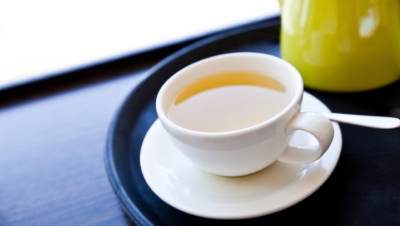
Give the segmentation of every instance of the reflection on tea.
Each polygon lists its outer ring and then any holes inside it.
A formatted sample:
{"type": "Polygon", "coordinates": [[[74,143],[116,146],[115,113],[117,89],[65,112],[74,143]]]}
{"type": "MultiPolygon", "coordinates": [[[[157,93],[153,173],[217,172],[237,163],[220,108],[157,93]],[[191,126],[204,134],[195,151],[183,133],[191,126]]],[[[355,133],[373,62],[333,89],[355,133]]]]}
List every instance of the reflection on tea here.
{"type": "Polygon", "coordinates": [[[175,99],[168,110],[168,117],[178,125],[187,129],[204,132],[221,132],[237,130],[252,126],[260,123],[274,116],[280,112],[288,105],[292,98],[291,91],[286,88],[285,85],[271,77],[259,73],[247,71],[231,71],[210,75],[198,80],[184,88],[175,99]]]}

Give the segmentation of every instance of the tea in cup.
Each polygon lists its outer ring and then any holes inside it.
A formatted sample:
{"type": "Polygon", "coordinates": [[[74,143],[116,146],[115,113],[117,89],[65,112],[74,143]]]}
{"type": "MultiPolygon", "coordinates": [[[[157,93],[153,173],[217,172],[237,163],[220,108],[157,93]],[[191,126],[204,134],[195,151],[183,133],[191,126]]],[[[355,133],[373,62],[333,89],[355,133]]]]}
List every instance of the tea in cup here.
{"type": "Polygon", "coordinates": [[[311,112],[300,112],[300,107],[303,91],[303,82],[299,73],[292,65],[281,59],[267,54],[244,52],[218,55],[194,63],[175,73],[161,88],[156,98],[156,108],[158,116],[162,124],[176,148],[193,163],[205,171],[222,176],[240,176],[254,173],[263,169],[277,160],[293,164],[312,162],[318,160],[328,148],[333,138],[333,126],[329,119],[320,114],[311,112]],[[313,152],[289,146],[291,136],[295,130],[303,130],[313,135],[319,143],[319,147],[313,152]]]}

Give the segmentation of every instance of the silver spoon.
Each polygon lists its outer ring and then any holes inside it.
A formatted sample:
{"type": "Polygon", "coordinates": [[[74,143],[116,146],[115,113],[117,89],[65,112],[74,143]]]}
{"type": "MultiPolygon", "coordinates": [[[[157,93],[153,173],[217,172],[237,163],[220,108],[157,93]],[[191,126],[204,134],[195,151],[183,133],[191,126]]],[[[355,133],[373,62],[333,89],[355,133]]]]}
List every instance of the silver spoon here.
{"type": "Polygon", "coordinates": [[[331,113],[324,113],[318,112],[324,115],[328,118],[333,121],[355,125],[373,128],[383,129],[387,129],[400,128],[400,119],[393,117],[376,116],[356,115],[349,114],[331,113]]]}

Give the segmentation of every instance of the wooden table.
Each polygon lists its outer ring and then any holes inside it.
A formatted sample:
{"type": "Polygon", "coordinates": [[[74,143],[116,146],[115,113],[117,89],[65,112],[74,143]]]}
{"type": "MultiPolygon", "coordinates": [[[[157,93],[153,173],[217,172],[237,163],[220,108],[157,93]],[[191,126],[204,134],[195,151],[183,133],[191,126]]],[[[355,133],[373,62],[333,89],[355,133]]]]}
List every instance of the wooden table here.
{"type": "Polygon", "coordinates": [[[144,61],[134,58],[115,63],[100,66],[65,75],[59,78],[2,92],[0,96],[0,225],[129,225],[133,224],[124,213],[108,181],[103,159],[107,132],[111,121],[117,109],[127,95],[143,77],[146,70],[164,56],[162,52],[157,58],[147,57],[144,61]]]}
{"type": "MultiPolygon", "coordinates": [[[[60,76],[5,90],[0,92],[0,225],[134,225],[124,212],[108,180],[104,162],[104,155],[106,139],[110,124],[117,110],[130,92],[144,78],[148,69],[168,55],[181,47],[184,44],[152,53],[128,58],[64,74],[60,76]]],[[[315,203],[323,202],[325,206],[315,207],[330,225],[362,225],[367,222],[378,224],[400,222],[399,187],[400,168],[396,167],[400,161],[399,130],[380,131],[347,125],[341,125],[343,136],[343,145],[342,152],[337,168],[323,187],[303,203],[284,213],[264,218],[270,221],[290,220],[284,216],[293,216],[307,225],[319,225],[322,221],[304,216],[298,218],[296,210],[303,207],[310,207],[315,203]]],[[[400,81],[390,86],[375,91],[349,95],[312,92],[333,110],[348,113],[390,115],[400,117],[400,81]]]]}

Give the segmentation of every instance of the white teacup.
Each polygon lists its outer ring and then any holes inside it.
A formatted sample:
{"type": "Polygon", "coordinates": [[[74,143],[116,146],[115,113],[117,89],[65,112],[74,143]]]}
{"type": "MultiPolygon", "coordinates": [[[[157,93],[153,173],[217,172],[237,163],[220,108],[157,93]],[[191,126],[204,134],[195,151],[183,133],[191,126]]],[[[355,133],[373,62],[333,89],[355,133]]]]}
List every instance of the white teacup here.
{"type": "Polygon", "coordinates": [[[258,171],[278,160],[292,164],[313,162],[319,159],[328,149],[333,138],[334,132],[331,121],[321,114],[309,112],[299,112],[303,93],[303,81],[298,71],[291,65],[282,59],[266,54],[243,52],[224,54],[212,57],[194,63],[177,72],[163,85],[158,94],[156,102],[156,108],[159,119],[169,135],[173,143],[180,152],[200,168],[211,173],[224,176],[240,176],[250,174],[258,171]],[[311,153],[309,149],[289,146],[291,136],[295,130],[303,130],[313,135],[319,143],[319,147],[311,153]]]}

